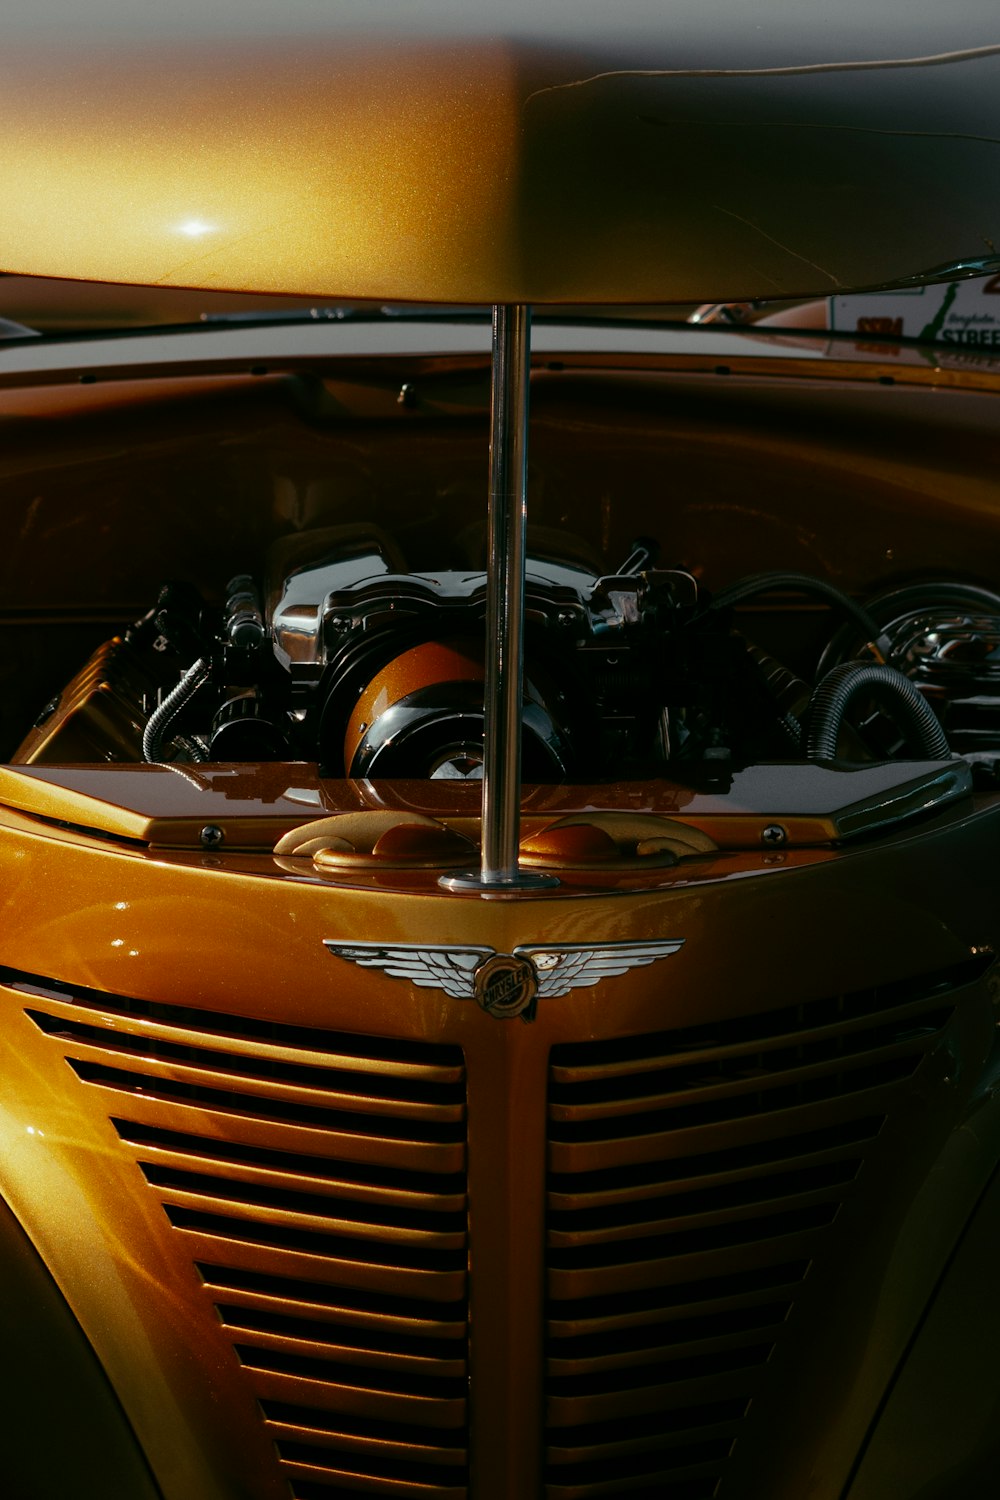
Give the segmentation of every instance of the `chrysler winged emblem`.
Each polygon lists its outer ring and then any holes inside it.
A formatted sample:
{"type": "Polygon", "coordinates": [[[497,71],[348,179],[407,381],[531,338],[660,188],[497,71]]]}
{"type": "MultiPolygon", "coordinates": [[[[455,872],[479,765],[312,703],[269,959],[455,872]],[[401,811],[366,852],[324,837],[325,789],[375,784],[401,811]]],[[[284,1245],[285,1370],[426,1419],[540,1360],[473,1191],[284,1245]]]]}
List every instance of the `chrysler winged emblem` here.
{"type": "Polygon", "coordinates": [[[488,946],[453,947],[400,944],[388,945],[324,942],[335,956],[422,987],[437,988],[455,999],[475,999],[482,1009],[494,1017],[533,1020],[539,999],[566,995],[571,989],[594,986],[606,978],[621,975],[669,956],[683,946],[683,940],[665,940],[630,943],[611,943],[598,947],[573,944],[555,947],[517,946],[512,953],[500,953],[488,946]]]}

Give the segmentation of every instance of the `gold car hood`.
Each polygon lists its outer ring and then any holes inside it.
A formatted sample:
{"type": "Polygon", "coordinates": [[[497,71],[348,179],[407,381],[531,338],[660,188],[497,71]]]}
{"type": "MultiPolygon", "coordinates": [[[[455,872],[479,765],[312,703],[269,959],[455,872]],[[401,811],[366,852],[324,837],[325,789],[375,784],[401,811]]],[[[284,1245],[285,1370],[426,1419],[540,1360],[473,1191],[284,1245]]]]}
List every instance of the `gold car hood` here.
{"type": "Polygon", "coordinates": [[[1000,95],[1000,19],[982,0],[776,4],[774,0],[629,0],[599,7],[548,0],[484,5],[402,0],[283,0],[282,4],[177,1],[163,18],[128,0],[98,0],[81,8],[41,0],[5,21],[0,73],[0,269],[14,273],[221,289],[457,302],[652,302],[816,294],[927,277],[959,263],[992,263],[1000,237],[995,101],[1000,95]]]}

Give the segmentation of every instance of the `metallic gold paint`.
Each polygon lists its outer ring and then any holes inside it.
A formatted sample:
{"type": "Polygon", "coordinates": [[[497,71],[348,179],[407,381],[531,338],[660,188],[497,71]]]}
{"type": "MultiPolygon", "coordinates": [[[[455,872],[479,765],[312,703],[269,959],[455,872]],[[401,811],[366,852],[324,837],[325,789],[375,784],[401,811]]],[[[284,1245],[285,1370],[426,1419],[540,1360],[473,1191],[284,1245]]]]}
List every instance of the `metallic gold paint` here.
{"type": "Polygon", "coordinates": [[[349,771],[364,734],[386,710],[410,694],[444,683],[482,683],[484,676],[481,642],[427,641],[408,649],[393,659],[373,677],[359,697],[346,725],[343,756],[345,768],[349,771]]]}
{"type": "MultiPolygon", "coordinates": [[[[783,887],[782,922],[775,923],[772,878],[699,884],[664,895],[504,903],[328,889],[165,856],[142,856],[0,821],[0,888],[7,908],[16,894],[18,922],[5,933],[4,964],[98,990],[214,1010],[297,1025],[461,1044],[469,1073],[469,1209],[472,1217],[472,1382],[478,1398],[472,1457],[478,1495],[490,1500],[533,1495],[540,1437],[543,1143],[547,1049],[556,1042],[695,1024],[771,1006],[775,994],[808,999],[967,957],[970,934],[992,932],[996,919],[986,895],[934,885],[943,861],[966,869],[996,842],[997,809],[977,817],[835,858],[783,887]],[[597,932],[608,941],[682,935],[686,946],[660,972],[655,966],[540,1005],[535,1023],[496,1022],[473,1005],[350,966],[346,975],[323,946],[324,938],[488,944],[508,953],[519,941],[586,942],[597,932]],[[929,923],[921,893],[935,888],[936,919],[929,923]]],[[[59,1053],[88,1057],[88,1046],[41,1033],[23,1011],[59,1011],[61,1001],[1,987],[7,1139],[22,1143],[4,1156],[1,1187],[41,1251],[114,1384],[168,1500],[212,1500],[238,1492],[262,1500],[279,1496],[267,1438],[180,1232],[172,1227],[107,1118],[119,1108],[112,1093],[76,1078],[59,1053]]],[[[836,1417],[818,1448],[788,1444],[775,1496],[838,1495],[876,1393],[888,1378],[923,1306],[940,1246],[918,1236],[890,1249],[866,1232],[880,1205],[861,1181],[841,1234],[872,1277],[887,1260],[898,1273],[877,1313],[878,1343],[868,1346],[871,1310],[854,1302],[833,1337],[837,1353],[826,1391],[836,1417]]],[[[888,1144],[897,1172],[892,1193],[905,1199],[909,1177],[927,1175],[934,1138],[959,1117],[964,1097],[929,1068],[910,1138],[888,1144]]],[[[993,1158],[982,1146],[927,1180],[953,1225],[978,1192],[993,1158]]],[[[808,1424],[826,1416],[818,1388],[796,1391],[783,1376],[778,1401],[806,1403],[808,1424]]],[[[141,1118],[158,1119],[156,1077],[184,1079],[184,1064],[155,1062],[141,1118]]],[[[990,1044],[973,1026],[970,1008],[964,1054],[977,1068],[990,1044]]],[[[191,1120],[198,1133],[212,1135],[212,1109],[194,1102],[191,1120]]]]}
{"type": "Polygon", "coordinates": [[[335,293],[334,281],[367,289],[355,295],[389,296],[418,279],[428,284],[469,281],[465,300],[479,299],[472,278],[496,278],[513,252],[506,216],[515,125],[508,54],[498,47],[470,59],[450,49],[430,58],[384,49],[288,59],[271,53],[226,63],[194,57],[142,58],[108,72],[86,62],[36,78],[25,64],[3,83],[12,140],[0,184],[9,206],[4,263],[30,262],[34,274],[276,292],[294,284],[305,292],[335,293]]]}
{"type": "MultiPolygon", "coordinates": [[[[430,819],[446,845],[445,829],[453,829],[460,840],[480,837],[474,783],[456,791],[445,781],[351,781],[321,777],[315,765],[305,763],[243,764],[206,768],[189,764],[149,765],[129,762],[68,766],[44,762],[0,767],[0,809],[32,819],[163,850],[200,849],[201,831],[207,823],[221,830],[220,850],[293,855],[325,834],[335,837],[332,819],[342,818],[346,838],[359,852],[382,848],[384,871],[395,868],[390,847],[381,845],[382,836],[398,825],[430,819]]],[[[740,774],[729,794],[698,792],[679,782],[546,786],[524,788],[522,845],[533,863],[575,868],[570,851],[575,829],[606,849],[605,877],[611,883],[652,872],[658,863],[639,852],[647,841],[681,857],[761,849],[763,828],[780,821],[790,850],[832,844],[890,826],[910,815],[967,803],[965,767],[938,787],[943,767],[899,762],[887,776],[844,776],[812,766],[776,766],[740,774]]],[[[661,873],[655,884],[673,879],[661,873]]]]}
{"type": "Polygon", "coordinates": [[[4,1481],[10,1494],[86,1493],[97,1476],[106,1489],[134,1500],[160,1500],[160,1494],[103,1372],[37,1251],[6,1205],[0,1202],[0,1314],[8,1371],[3,1380],[6,1432],[16,1434],[16,1441],[4,1442],[4,1481]]]}
{"type": "Polygon", "coordinates": [[[344,29],[335,12],[311,42],[231,43],[225,47],[83,50],[49,42],[9,46],[0,60],[0,268],[8,272],[211,289],[468,303],[697,301],[815,294],[927,275],[956,260],[994,256],[1000,240],[991,103],[1000,79],[996,38],[983,28],[976,44],[932,55],[873,36],[871,56],[819,31],[774,40],[776,67],[760,66],[761,37],[746,25],[746,62],[738,58],[740,19],[724,37],[645,24],[641,46],[609,11],[603,37],[581,49],[554,36],[542,44],[506,33],[499,17],[496,38],[396,38],[344,29]]]}

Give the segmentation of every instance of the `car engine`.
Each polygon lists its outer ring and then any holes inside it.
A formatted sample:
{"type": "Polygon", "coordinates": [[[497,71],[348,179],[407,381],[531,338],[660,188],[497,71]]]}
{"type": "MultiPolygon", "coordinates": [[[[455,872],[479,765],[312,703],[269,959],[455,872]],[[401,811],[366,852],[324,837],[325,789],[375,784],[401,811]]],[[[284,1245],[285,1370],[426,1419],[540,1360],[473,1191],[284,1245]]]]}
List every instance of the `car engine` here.
{"type": "MultiPolygon", "coordinates": [[[[684,567],[661,567],[657,542],[639,537],[613,574],[582,560],[571,541],[530,550],[527,569],[522,764],[526,782],[616,781],[668,773],[707,787],[725,787],[733,771],[754,762],[799,759],[857,761],[964,755],[989,778],[1000,755],[1000,596],[969,584],[932,581],[893,590],[860,605],[823,580],[792,573],[760,573],[712,595],[684,567]],[[776,655],[757,638],[755,606],[768,595],[822,604],[838,624],[815,662],[799,643],[801,616],[786,609],[776,655]]],[[[394,538],[374,526],[344,526],[287,537],[273,546],[261,577],[234,576],[215,605],[186,582],[166,582],[147,614],[104,646],[65,690],[48,704],[14,761],[257,762],[306,759],[334,778],[473,779],[482,776],[486,579],[484,571],[410,571],[394,538]]]]}

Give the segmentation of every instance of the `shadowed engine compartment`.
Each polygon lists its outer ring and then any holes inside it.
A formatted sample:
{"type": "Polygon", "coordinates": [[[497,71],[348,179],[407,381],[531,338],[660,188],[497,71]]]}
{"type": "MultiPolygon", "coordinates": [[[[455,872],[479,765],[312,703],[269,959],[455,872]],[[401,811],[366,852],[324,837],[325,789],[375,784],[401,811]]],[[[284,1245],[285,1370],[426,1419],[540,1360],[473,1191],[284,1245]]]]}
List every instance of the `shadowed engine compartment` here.
{"type": "MultiPolygon", "coordinates": [[[[309,373],[109,384],[98,394],[58,388],[19,392],[10,411],[5,503],[22,521],[7,564],[5,732],[15,763],[314,760],[329,777],[467,780],[481,777],[485,598],[484,370],[451,364],[418,372],[368,364],[334,380],[309,373]],[[62,442],[30,452],[40,427],[62,442]],[[87,637],[100,643],[81,669],[87,637]],[[40,569],[39,541],[53,540],[40,569]]],[[[814,380],[781,385],[747,371],[544,370],[535,374],[522,754],[526,781],[604,783],[665,776],[724,791],[734,772],[758,762],[965,755],[989,782],[1000,739],[1000,598],[989,586],[995,522],[983,514],[968,454],[990,449],[976,392],[950,392],[964,441],[963,475],[950,475],[951,543],[919,551],[940,471],[917,462],[947,434],[918,425],[929,391],[814,380]],[[885,408],[873,450],[872,405],[885,408]]]]}

